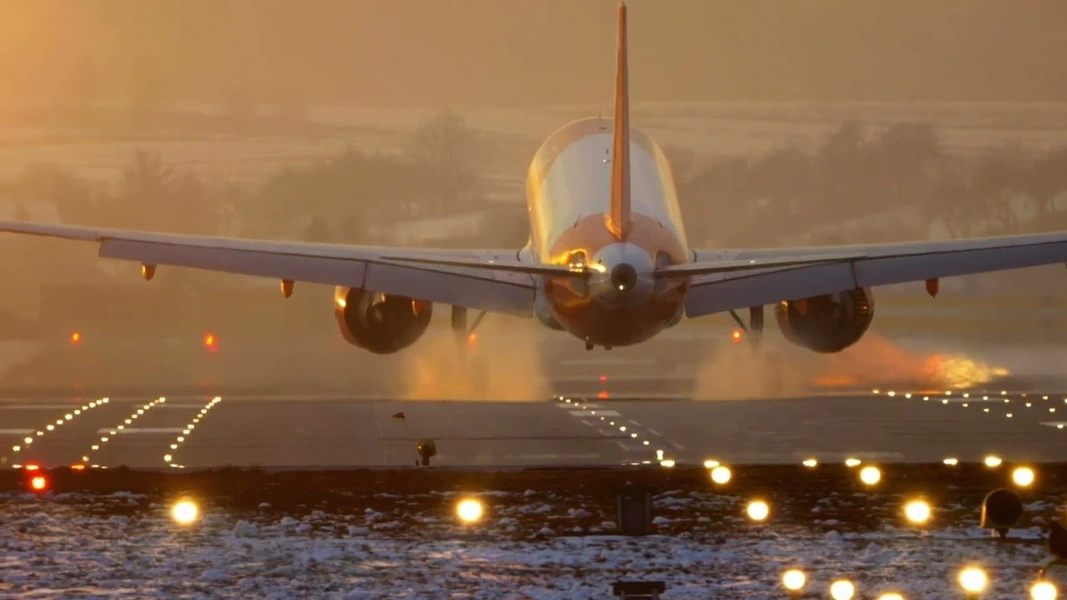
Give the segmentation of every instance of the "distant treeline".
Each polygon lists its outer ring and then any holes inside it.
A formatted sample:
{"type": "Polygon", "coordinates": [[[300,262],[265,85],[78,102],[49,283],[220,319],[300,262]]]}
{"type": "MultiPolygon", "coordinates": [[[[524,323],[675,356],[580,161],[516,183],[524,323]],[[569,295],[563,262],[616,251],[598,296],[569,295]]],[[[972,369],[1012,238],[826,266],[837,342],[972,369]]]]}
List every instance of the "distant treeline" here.
{"type": "MultiPolygon", "coordinates": [[[[1006,234],[1067,228],[1067,147],[1034,154],[1010,144],[976,155],[950,155],[931,124],[903,123],[879,130],[854,121],[842,124],[811,151],[788,145],[755,159],[739,157],[705,159],[683,149],[668,148],[691,244],[744,246],[792,243],[808,235],[813,243],[907,240],[931,236],[936,228],[950,236],[1006,234]]],[[[284,168],[253,184],[208,179],[170,167],[156,154],[137,150],[116,182],[91,182],[58,165],[32,166],[6,188],[16,198],[53,203],[64,222],[211,235],[235,235],[369,244],[387,242],[390,229],[403,228],[406,221],[451,217],[488,209],[482,183],[490,174],[482,171],[493,145],[486,134],[470,128],[459,115],[446,109],[424,122],[407,140],[405,153],[384,154],[353,148],[314,164],[284,168]]],[[[529,235],[522,198],[516,198],[514,210],[497,211],[478,232],[451,239],[444,233],[433,245],[520,247],[529,235]]]]}
{"type": "MultiPolygon", "coordinates": [[[[167,165],[160,155],[142,150],[136,151],[115,182],[91,182],[60,165],[44,164],[30,167],[5,187],[10,195],[26,203],[42,201],[54,205],[62,222],[207,235],[236,235],[364,244],[381,242],[389,228],[403,227],[403,221],[452,217],[485,208],[478,169],[485,146],[482,133],[470,128],[458,114],[446,109],[427,120],[410,135],[404,152],[387,154],[351,147],[333,157],[303,166],[286,167],[253,184],[207,179],[192,171],[179,171],[167,165]]],[[[478,245],[522,246],[526,240],[525,211],[516,204],[513,220],[494,219],[475,235],[478,245]]],[[[435,240],[462,245],[463,240],[435,240]]]]}
{"type": "Polygon", "coordinates": [[[734,246],[776,245],[809,235],[811,243],[857,243],[865,241],[898,241],[929,237],[937,227],[948,237],[1007,234],[1067,228],[1067,147],[1044,152],[1028,152],[1016,144],[1007,144],[976,155],[954,155],[947,152],[933,125],[925,123],[900,123],[878,130],[859,122],[845,122],[812,151],[788,145],[755,159],[734,157],[703,161],[682,149],[669,149],[691,241],[695,246],[713,242],[734,246]]]}

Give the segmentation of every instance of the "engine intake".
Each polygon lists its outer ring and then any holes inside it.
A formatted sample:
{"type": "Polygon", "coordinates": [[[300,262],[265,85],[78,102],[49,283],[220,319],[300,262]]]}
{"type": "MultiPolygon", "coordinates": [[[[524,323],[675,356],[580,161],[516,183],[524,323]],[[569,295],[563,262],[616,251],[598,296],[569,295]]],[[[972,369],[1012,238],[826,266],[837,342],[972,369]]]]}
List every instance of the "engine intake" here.
{"type": "Polygon", "coordinates": [[[779,329],[786,340],[798,346],[820,353],[837,353],[849,347],[861,339],[871,324],[874,313],[874,301],[872,292],[866,288],[856,288],[848,291],[780,303],[775,306],[775,314],[779,329]]]}
{"type": "Polygon", "coordinates": [[[426,332],[432,316],[433,303],[402,296],[390,295],[356,288],[336,287],[335,292],[335,313],[343,337],[351,344],[377,354],[392,354],[413,344],[426,332]]]}

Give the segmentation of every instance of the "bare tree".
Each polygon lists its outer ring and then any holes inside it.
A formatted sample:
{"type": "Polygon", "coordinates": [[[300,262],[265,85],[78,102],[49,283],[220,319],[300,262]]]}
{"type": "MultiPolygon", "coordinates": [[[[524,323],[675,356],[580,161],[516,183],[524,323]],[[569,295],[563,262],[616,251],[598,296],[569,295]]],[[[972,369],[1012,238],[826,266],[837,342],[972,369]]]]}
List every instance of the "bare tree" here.
{"type": "Polygon", "coordinates": [[[478,149],[478,137],[476,132],[470,128],[462,117],[447,107],[420,125],[414,133],[409,145],[409,156],[428,172],[435,182],[436,196],[430,212],[436,216],[460,209],[464,203],[464,195],[473,192],[477,186],[477,179],[473,171],[473,165],[478,149]]]}

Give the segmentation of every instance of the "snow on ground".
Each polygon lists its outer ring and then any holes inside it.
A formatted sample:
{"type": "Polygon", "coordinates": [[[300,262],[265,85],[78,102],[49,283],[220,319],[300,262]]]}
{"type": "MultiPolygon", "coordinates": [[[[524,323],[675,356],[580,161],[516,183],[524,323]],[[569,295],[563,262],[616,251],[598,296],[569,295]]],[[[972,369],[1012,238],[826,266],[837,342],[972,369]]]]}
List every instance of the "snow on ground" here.
{"type": "MultiPolygon", "coordinates": [[[[59,494],[38,498],[22,494],[0,495],[0,598],[334,598],[338,599],[427,598],[573,600],[611,597],[611,583],[620,580],[661,580],[667,583],[666,599],[782,598],[779,582],[782,571],[796,566],[808,571],[814,597],[824,597],[832,579],[852,576],[863,598],[894,589],[911,599],[943,600],[953,596],[957,571],[973,563],[989,569],[993,587],[983,599],[1022,599],[1047,555],[1041,544],[994,544],[983,531],[959,521],[974,521],[971,509],[967,519],[947,517],[953,506],[935,514],[944,525],[924,535],[893,524],[866,531],[824,516],[833,513],[834,502],[849,503],[849,495],[831,495],[819,502],[822,521],[769,525],[751,525],[738,516],[712,523],[706,514],[741,513],[739,498],[696,492],[670,492],[656,497],[658,535],[634,538],[611,535],[613,516],[559,503],[559,496],[492,492],[479,495],[488,504],[484,525],[465,528],[446,514],[459,498],[453,493],[434,493],[443,509],[435,515],[411,513],[412,497],[376,494],[378,501],[391,498],[388,511],[356,507],[346,515],[310,510],[302,515],[283,514],[265,503],[256,510],[237,513],[205,506],[203,520],[184,529],[169,521],[169,500],[122,492],[109,495],[59,494]]],[[[1055,514],[1055,504],[1033,503],[1030,511],[1055,514]]],[[[1034,540],[1039,532],[1034,527],[1019,533],[1034,540]]]]}

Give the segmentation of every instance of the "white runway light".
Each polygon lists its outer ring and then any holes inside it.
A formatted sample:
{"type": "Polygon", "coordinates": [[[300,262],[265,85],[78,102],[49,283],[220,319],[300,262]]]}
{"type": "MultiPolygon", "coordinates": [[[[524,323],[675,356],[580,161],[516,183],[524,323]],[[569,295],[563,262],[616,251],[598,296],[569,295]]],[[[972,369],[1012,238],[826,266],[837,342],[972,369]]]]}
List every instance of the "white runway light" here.
{"type": "Polygon", "coordinates": [[[62,417],[58,418],[54,423],[50,422],[42,427],[36,428],[35,433],[36,437],[25,437],[22,441],[23,445],[15,445],[11,447],[13,452],[19,452],[33,444],[37,438],[42,438],[47,434],[54,431],[59,427],[72,421],[76,418],[82,416],[91,410],[109,403],[109,398],[106,397],[91,401],[70,412],[65,413],[62,417]]]}
{"type": "Polygon", "coordinates": [[[171,511],[171,516],[174,521],[181,525],[187,525],[196,521],[199,517],[199,508],[196,503],[191,500],[181,500],[174,504],[171,511]]]}
{"type": "MultiPolygon", "coordinates": [[[[148,403],[137,409],[124,420],[124,424],[129,424],[146,414],[153,408],[162,402],[165,399],[159,398],[148,403]]],[[[100,438],[99,443],[91,446],[90,451],[85,454],[91,459],[92,453],[101,450],[102,446],[107,444],[112,438],[105,436],[100,438]]],[[[108,430],[109,432],[114,431],[117,435],[118,431],[124,430],[125,425],[120,424],[108,430]]],[[[109,399],[105,398],[100,401],[106,404],[109,399]]],[[[92,467],[99,467],[99,464],[93,464],[92,467]]],[[[84,464],[90,462],[89,460],[83,460],[84,464]]]]}
{"type": "Polygon", "coordinates": [[[465,523],[471,523],[479,521],[483,517],[484,511],[484,506],[482,502],[476,499],[468,498],[459,502],[456,507],[456,513],[459,519],[465,523]]]}
{"type": "MultiPolygon", "coordinates": [[[[220,396],[214,397],[196,413],[196,416],[184,428],[180,430],[179,434],[169,446],[169,450],[163,455],[163,460],[169,467],[176,468],[185,468],[184,464],[179,464],[174,461],[177,453],[180,448],[195,429],[196,425],[202,418],[206,418],[207,413],[222,401],[220,396]]],[[[164,397],[159,400],[165,402],[164,397]]]]}

